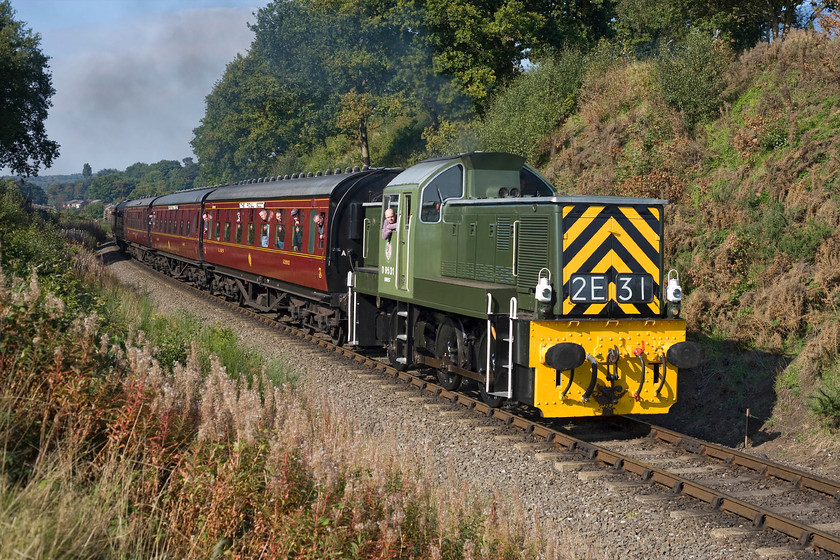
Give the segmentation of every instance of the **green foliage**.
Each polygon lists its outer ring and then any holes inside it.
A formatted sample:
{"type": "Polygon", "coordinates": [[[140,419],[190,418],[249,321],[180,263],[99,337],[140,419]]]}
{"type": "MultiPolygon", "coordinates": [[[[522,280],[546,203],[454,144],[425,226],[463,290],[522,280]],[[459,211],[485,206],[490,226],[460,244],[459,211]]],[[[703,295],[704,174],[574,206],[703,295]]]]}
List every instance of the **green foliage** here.
{"type": "MultiPolygon", "coordinates": [[[[753,46],[759,41],[766,24],[763,18],[774,10],[767,3],[757,4],[762,0],[739,2],[672,2],[668,0],[620,0],[616,3],[615,30],[616,39],[622,44],[624,51],[640,56],[649,56],[670,41],[681,42],[692,33],[698,31],[731,43],[734,48],[739,51],[753,46]]],[[[791,10],[779,4],[781,10],[791,10]]]]}
{"type": "Polygon", "coordinates": [[[586,68],[586,58],[578,51],[569,50],[562,53],[557,58],[544,60],[519,77],[501,94],[494,100],[479,128],[479,134],[482,146],[486,149],[511,152],[523,155],[530,161],[535,162],[541,152],[540,145],[554,130],[561,123],[573,113],[577,105],[577,97],[586,68]]]}
{"type": "Polygon", "coordinates": [[[239,56],[227,66],[224,75],[206,99],[207,109],[191,143],[202,165],[200,181],[205,184],[234,182],[243,178],[269,175],[275,158],[291,150],[308,151],[320,136],[317,131],[325,124],[324,115],[318,114],[324,101],[313,87],[310,98],[304,99],[296,96],[289,86],[273,76],[265,64],[253,52],[246,57],[239,56]]]}
{"type": "Polygon", "coordinates": [[[87,205],[82,209],[79,216],[90,221],[99,220],[103,220],[104,210],[104,205],[102,201],[97,201],[87,205]]]}
{"type": "Polygon", "coordinates": [[[131,198],[166,194],[203,185],[196,185],[200,167],[190,158],[184,158],[181,163],[175,160],[162,160],[154,164],[135,163],[122,172],[114,169],[104,169],[91,176],[83,176],[82,180],[51,184],[47,190],[48,202],[52,205],[59,206],[64,202],[75,199],[100,200],[104,203],[120,201],[131,198]]]}
{"type": "Polygon", "coordinates": [[[465,153],[480,149],[481,145],[473,123],[468,123],[443,120],[435,127],[429,127],[423,131],[422,137],[426,144],[426,152],[433,156],[442,156],[450,154],[465,153]]]}
{"type": "Polygon", "coordinates": [[[723,101],[722,95],[725,87],[725,76],[732,59],[732,53],[719,42],[703,36],[695,32],[689,36],[684,43],[666,52],[655,58],[656,75],[663,98],[667,104],[682,113],[687,124],[691,127],[711,119],[717,115],[723,101]]]}
{"type": "Polygon", "coordinates": [[[375,5],[339,0],[297,0],[270,4],[258,12],[253,47],[247,56],[238,58],[228,66],[224,76],[207,99],[207,114],[197,129],[192,144],[203,166],[202,178],[207,181],[228,181],[245,176],[272,175],[285,170],[289,155],[300,158],[320,149],[338,136],[345,135],[357,146],[352,157],[355,164],[368,163],[375,130],[413,123],[403,117],[438,112],[441,98],[452,92],[433,77],[429,57],[404,22],[416,20],[408,5],[375,5]]]}
{"type": "Polygon", "coordinates": [[[824,380],[822,386],[817,388],[814,394],[811,395],[808,402],[811,412],[816,416],[828,427],[835,430],[840,428],[840,384],[836,378],[829,380],[824,380]]]}
{"type": "Polygon", "coordinates": [[[834,230],[824,223],[812,219],[796,227],[792,227],[779,239],[778,244],[779,250],[791,256],[795,260],[802,259],[813,262],[817,248],[823,240],[832,234],[834,230]]]}
{"type": "Polygon", "coordinates": [[[48,139],[44,125],[51,104],[50,99],[55,92],[48,69],[48,57],[40,51],[40,35],[32,33],[23,22],[14,19],[15,13],[9,0],[0,0],[0,100],[0,168],[7,167],[19,175],[37,175],[40,165],[49,167],[53,159],[59,156],[59,147],[57,143],[48,139]]]}

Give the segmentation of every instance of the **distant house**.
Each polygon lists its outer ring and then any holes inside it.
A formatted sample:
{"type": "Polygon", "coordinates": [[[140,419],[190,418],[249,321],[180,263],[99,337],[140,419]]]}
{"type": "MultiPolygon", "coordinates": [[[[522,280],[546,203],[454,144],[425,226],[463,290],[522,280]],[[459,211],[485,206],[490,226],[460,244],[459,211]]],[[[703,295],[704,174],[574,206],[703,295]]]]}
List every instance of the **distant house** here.
{"type": "Polygon", "coordinates": [[[90,204],[97,202],[102,202],[98,199],[96,200],[72,200],[65,202],[62,206],[62,208],[67,209],[73,208],[74,209],[81,209],[85,207],[90,204]]]}

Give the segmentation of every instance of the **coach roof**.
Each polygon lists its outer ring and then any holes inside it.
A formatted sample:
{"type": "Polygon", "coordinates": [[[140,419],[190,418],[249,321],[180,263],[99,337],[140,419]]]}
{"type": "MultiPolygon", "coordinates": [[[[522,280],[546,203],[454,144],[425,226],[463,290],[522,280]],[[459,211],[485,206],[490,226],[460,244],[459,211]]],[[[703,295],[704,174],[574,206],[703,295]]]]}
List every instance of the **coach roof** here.
{"type": "Polygon", "coordinates": [[[191,189],[177,192],[159,197],[154,202],[154,206],[163,206],[196,203],[200,203],[206,195],[220,187],[203,187],[201,188],[191,189]]]}
{"type": "Polygon", "coordinates": [[[145,198],[128,201],[125,205],[125,208],[140,207],[148,207],[157,197],[147,197],[145,198]]]}
{"type": "Polygon", "coordinates": [[[309,198],[329,196],[339,187],[346,182],[351,182],[374,174],[382,169],[374,169],[366,171],[296,178],[292,179],[271,180],[260,182],[251,182],[220,187],[206,197],[206,202],[236,201],[243,200],[264,200],[280,198],[309,198]]]}

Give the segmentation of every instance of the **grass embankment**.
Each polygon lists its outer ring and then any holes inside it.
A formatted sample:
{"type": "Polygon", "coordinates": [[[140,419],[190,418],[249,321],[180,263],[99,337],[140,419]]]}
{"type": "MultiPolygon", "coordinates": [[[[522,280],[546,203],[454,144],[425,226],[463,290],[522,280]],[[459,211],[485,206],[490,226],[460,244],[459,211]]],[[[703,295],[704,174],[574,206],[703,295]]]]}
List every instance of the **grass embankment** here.
{"type": "MultiPolygon", "coordinates": [[[[536,558],[547,542],[524,515],[506,511],[503,505],[436,488],[418,465],[404,464],[387,443],[367,437],[302,376],[277,362],[267,363],[220,326],[203,326],[187,316],[171,319],[156,315],[146,302],[116,287],[93,256],[50,235],[41,255],[44,270],[59,261],[76,271],[70,286],[62,284],[66,299],[41,286],[58,283],[32,273],[28,281],[0,272],[0,443],[3,460],[0,470],[0,517],[3,521],[1,558],[289,558],[536,558]]],[[[16,271],[28,268],[22,260],[15,259],[16,271]]]]}
{"type": "Polygon", "coordinates": [[[772,45],[761,44],[735,58],[721,43],[699,41],[680,50],[640,61],[622,57],[604,59],[582,79],[576,111],[544,141],[544,172],[566,192],[644,196],[670,199],[665,226],[666,267],[678,269],[686,297],[683,308],[690,334],[707,347],[706,365],[681,378],[680,401],[668,419],[702,437],[734,444],[743,441],[745,409],[767,421],[761,433],[751,432],[757,443],[814,440],[819,449],[840,450],[835,434],[840,425],[840,243],[840,73],[840,42],[813,33],[797,32],[772,45]]]}

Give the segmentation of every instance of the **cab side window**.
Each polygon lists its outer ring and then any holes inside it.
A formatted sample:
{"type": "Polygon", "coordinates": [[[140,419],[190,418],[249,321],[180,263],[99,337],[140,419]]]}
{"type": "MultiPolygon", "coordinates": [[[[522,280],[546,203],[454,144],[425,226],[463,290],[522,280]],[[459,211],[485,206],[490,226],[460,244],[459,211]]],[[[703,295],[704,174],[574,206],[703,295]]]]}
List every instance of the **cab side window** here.
{"type": "Polygon", "coordinates": [[[520,172],[520,194],[523,196],[536,196],[540,197],[555,196],[556,194],[555,190],[535,173],[524,166],[523,166],[520,172]]]}
{"type": "Polygon", "coordinates": [[[440,219],[440,209],[441,205],[445,200],[453,198],[461,198],[464,192],[463,179],[463,169],[460,165],[456,165],[442,172],[424,187],[421,200],[421,221],[426,222],[438,222],[440,219]]]}

